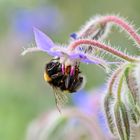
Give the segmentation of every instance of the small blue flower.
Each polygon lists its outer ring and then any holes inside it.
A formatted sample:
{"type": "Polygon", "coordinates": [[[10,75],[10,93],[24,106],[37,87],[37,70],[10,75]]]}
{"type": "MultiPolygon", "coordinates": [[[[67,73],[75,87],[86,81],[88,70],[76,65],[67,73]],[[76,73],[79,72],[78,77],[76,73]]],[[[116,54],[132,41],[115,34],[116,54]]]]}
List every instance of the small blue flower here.
{"type": "Polygon", "coordinates": [[[45,52],[54,57],[60,57],[60,63],[61,63],[66,66],[74,66],[78,64],[81,62],[88,64],[98,64],[98,65],[103,67],[107,69],[108,67],[108,65],[106,61],[102,59],[83,52],[77,49],[73,51],[70,51],[68,47],[55,44],[49,37],[42,32],[36,28],[34,28],[35,41],[37,46],[38,47],[32,48],[27,48],[27,49],[23,51],[22,55],[24,55],[29,52],[40,51],[41,51],[45,52]]]}
{"type": "Polygon", "coordinates": [[[72,33],[71,35],[70,33],[70,37],[73,39],[77,39],[77,34],[76,33],[72,33]]]}

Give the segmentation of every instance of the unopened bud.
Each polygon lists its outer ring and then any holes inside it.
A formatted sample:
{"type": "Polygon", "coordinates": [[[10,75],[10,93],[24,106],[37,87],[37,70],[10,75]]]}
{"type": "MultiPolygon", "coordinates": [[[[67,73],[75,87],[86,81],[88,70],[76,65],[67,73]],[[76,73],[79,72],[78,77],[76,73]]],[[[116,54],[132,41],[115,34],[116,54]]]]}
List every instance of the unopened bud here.
{"type": "Polygon", "coordinates": [[[120,101],[119,101],[115,104],[114,111],[116,124],[118,132],[119,135],[121,140],[130,140],[131,133],[130,128],[130,124],[127,111],[124,103],[120,101]]]}
{"type": "Polygon", "coordinates": [[[130,115],[133,123],[136,125],[139,123],[140,119],[140,101],[139,103],[140,99],[139,93],[140,89],[139,91],[140,84],[139,80],[140,72],[140,68],[138,64],[136,64],[138,65],[135,64],[131,65],[132,66],[126,68],[125,73],[126,80],[127,86],[129,91],[126,92],[128,93],[124,95],[127,95],[127,102],[130,115]]]}
{"type": "Polygon", "coordinates": [[[104,106],[105,114],[107,121],[107,123],[111,133],[115,136],[116,136],[116,131],[114,119],[113,113],[110,111],[112,111],[111,106],[112,106],[112,102],[114,101],[113,95],[111,94],[107,94],[104,99],[104,106]]]}
{"type": "Polygon", "coordinates": [[[92,18],[82,27],[82,28],[77,34],[79,39],[80,38],[88,38],[92,39],[97,40],[104,38],[105,38],[105,37],[108,33],[109,29],[110,31],[109,24],[103,24],[100,22],[100,18],[102,17],[98,16],[97,16],[92,18]]]}
{"type": "Polygon", "coordinates": [[[136,78],[134,74],[135,74],[134,69],[133,71],[135,64],[134,66],[128,67],[126,68],[125,73],[126,81],[129,91],[130,89],[130,94],[131,92],[135,105],[139,97],[137,96],[139,96],[138,93],[139,95],[138,82],[137,83],[136,78]]]}

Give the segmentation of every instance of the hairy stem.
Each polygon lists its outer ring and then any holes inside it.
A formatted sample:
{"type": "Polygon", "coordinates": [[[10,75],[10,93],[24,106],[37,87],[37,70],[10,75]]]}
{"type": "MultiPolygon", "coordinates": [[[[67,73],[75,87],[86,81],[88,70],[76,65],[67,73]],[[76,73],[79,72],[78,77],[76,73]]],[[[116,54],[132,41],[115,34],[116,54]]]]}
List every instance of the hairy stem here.
{"type": "Polygon", "coordinates": [[[92,47],[96,47],[105,51],[109,52],[109,53],[121,58],[127,61],[131,62],[135,62],[139,61],[139,60],[133,57],[129,56],[126,54],[125,54],[122,52],[115,49],[110,46],[108,46],[99,42],[100,41],[85,39],[80,39],[75,41],[71,44],[70,45],[68,49],[71,51],[73,51],[73,50],[81,45],[85,44],[86,45],[91,45],[92,47]]]}
{"type": "Polygon", "coordinates": [[[124,63],[126,64],[121,65],[121,67],[117,68],[115,71],[115,73],[114,71],[110,78],[108,85],[108,90],[106,90],[110,93],[113,93],[113,85],[114,85],[116,80],[119,76],[119,75],[122,71],[123,70],[127,68],[129,66],[128,63],[124,63]]]}
{"type": "Polygon", "coordinates": [[[116,25],[121,27],[121,29],[122,27],[124,31],[128,33],[133,40],[139,45],[140,45],[140,35],[138,34],[137,33],[133,27],[132,25],[131,25],[121,18],[113,15],[109,15],[107,16],[103,16],[102,19],[101,17],[99,22],[102,26],[103,23],[103,25],[109,23],[110,22],[116,25]]]}
{"type": "Polygon", "coordinates": [[[115,82],[116,78],[118,78],[119,73],[121,72],[123,68],[118,68],[113,74],[110,79],[109,83],[107,84],[109,85],[108,88],[109,93],[114,93],[112,92],[113,90],[113,86],[115,82]]]}
{"type": "Polygon", "coordinates": [[[118,98],[117,98],[120,102],[121,98],[121,94],[123,83],[124,78],[124,74],[122,74],[122,76],[120,78],[118,87],[117,94],[118,98]]]}

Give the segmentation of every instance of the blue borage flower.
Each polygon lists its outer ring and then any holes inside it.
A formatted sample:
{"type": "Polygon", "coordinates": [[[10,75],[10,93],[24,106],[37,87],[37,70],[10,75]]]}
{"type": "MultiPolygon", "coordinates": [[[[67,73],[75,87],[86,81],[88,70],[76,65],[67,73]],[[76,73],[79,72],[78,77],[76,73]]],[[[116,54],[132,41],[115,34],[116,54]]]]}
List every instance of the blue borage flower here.
{"type": "MultiPolygon", "coordinates": [[[[63,46],[59,45],[57,45],[46,35],[42,32],[36,28],[34,28],[35,41],[37,46],[37,47],[32,48],[28,48],[23,51],[22,54],[23,55],[30,52],[41,51],[45,52],[54,57],[60,57],[60,63],[64,65],[61,65],[67,67],[67,66],[71,66],[71,70],[73,69],[75,65],[79,64],[79,62],[82,62],[88,64],[96,64],[100,66],[106,70],[110,70],[108,68],[108,64],[115,64],[112,62],[108,62],[104,60],[103,59],[96,56],[94,56],[90,54],[85,53],[79,50],[80,49],[75,49],[74,51],[70,51],[68,47],[63,46]]],[[[76,34],[73,34],[72,37],[76,39],[76,34]]]]}
{"type": "MultiPolygon", "coordinates": [[[[79,67],[80,62],[88,64],[96,64],[101,67],[108,72],[109,70],[109,64],[115,63],[117,62],[108,62],[106,61],[102,58],[95,56],[91,53],[88,53],[83,51],[79,49],[81,46],[80,44],[76,49],[71,50],[68,44],[68,47],[60,45],[55,44],[49,37],[42,32],[36,28],[34,28],[35,41],[37,46],[38,47],[31,48],[27,48],[27,49],[23,51],[22,55],[24,55],[29,52],[41,51],[45,52],[54,57],[50,62],[46,64],[46,66],[44,74],[44,79],[53,87],[54,91],[55,99],[58,110],[60,111],[60,105],[62,105],[67,101],[67,97],[65,93],[64,95],[63,92],[70,93],[76,92],[77,91],[83,87],[85,83],[85,78],[81,74],[79,67]]],[[[71,43],[76,40],[80,40],[81,39],[76,39],[76,33],[74,36],[72,35],[75,39],[70,42],[71,43]]]]}

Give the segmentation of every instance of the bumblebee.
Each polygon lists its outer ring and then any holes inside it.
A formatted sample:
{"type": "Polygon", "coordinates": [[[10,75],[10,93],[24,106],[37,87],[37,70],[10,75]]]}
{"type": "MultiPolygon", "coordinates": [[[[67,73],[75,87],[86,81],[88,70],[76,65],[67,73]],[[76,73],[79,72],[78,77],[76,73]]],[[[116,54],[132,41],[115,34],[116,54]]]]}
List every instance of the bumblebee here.
{"type": "Polygon", "coordinates": [[[55,91],[55,97],[57,105],[59,103],[57,102],[62,102],[66,100],[65,95],[66,91],[68,93],[73,93],[80,89],[83,84],[84,77],[81,75],[81,71],[79,69],[79,65],[76,65],[74,69],[73,74],[70,73],[71,69],[71,66],[68,66],[66,67],[64,73],[62,70],[62,65],[59,61],[59,58],[55,59],[53,59],[48,63],[46,64],[44,76],[45,81],[46,81],[52,86],[55,91]]]}

